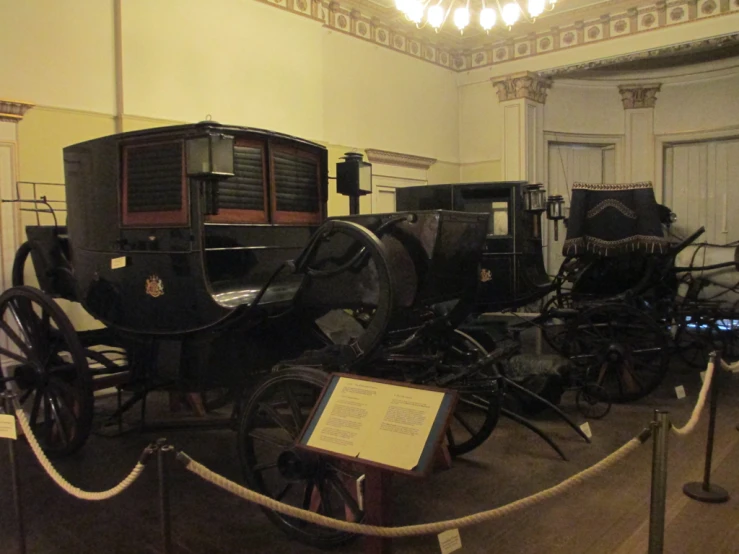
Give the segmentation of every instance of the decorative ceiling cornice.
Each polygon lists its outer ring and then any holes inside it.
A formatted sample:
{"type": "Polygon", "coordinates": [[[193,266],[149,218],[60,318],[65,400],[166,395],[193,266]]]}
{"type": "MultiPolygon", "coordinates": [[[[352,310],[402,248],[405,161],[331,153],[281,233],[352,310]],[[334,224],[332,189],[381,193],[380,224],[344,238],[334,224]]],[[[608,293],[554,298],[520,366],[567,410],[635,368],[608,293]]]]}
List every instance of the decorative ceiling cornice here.
{"type": "Polygon", "coordinates": [[[656,58],[691,52],[699,52],[739,44],[739,33],[673,45],[657,49],[581,63],[563,67],[540,71],[539,75],[555,78],[565,78],[571,74],[591,70],[600,69],[619,64],[652,58],[656,58]]]}
{"type": "Polygon", "coordinates": [[[539,74],[526,71],[499,77],[495,77],[491,79],[493,85],[496,89],[498,96],[499,102],[518,99],[528,99],[543,104],[545,103],[548,89],[552,86],[552,81],[550,78],[542,77],[539,74]]]}
{"type": "Polygon", "coordinates": [[[369,162],[399,166],[410,168],[427,170],[437,161],[436,159],[376,149],[366,149],[365,151],[369,162]]]}
{"type": "Polygon", "coordinates": [[[27,111],[35,105],[31,103],[0,99],[0,122],[12,122],[16,123],[22,120],[27,111]]]}
{"type": "Polygon", "coordinates": [[[611,39],[632,37],[644,33],[697,21],[739,13],[739,0],[659,0],[649,5],[629,0],[614,0],[587,6],[580,9],[564,10],[555,17],[542,17],[530,24],[519,23],[510,31],[501,30],[488,36],[481,34],[461,37],[445,32],[436,34],[428,29],[418,29],[408,22],[400,21],[392,9],[370,8],[364,0],[345,0],[341,2],[326,0],[255,0],[262,3],[313,19],[334,30],[454,71],[464,71],[483,67],[500,65],[510,61],[541,55],[611,39]]]}
{"type": "Polygon", "coordinates": [[[619,85],[618,90],[621,95],[624,109],[650,108],[654,108],[656,103],[656,94],[661,90],[661,83],[654,84],[643,84],[619,85]]]}

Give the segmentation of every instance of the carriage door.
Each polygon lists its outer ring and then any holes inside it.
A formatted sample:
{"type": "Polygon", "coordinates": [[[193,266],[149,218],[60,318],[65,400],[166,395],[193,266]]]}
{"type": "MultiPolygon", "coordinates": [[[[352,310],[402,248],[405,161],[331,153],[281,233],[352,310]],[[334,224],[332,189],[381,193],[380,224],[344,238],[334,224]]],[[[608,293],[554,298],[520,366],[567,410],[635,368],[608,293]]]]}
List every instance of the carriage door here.
{"type": "MultiPolygon", "coordinates": [[[[548,177],[546,183],[547,195],[563,195],[567,211],[571,202],[571,190],[573,182],[599,183],[616,183],[616,149],[615,144],[597,144],[549,141],[548,156],[548,177]]],[[[555,275],[564,259],[562,252],[562,245],[566,236],[566,229],[560,222],[559,240],[555,243],[552,223],[547,222],[543,215],[544,241],[546,248],[545,260],[547,272],[551,275],[555,275]]]]}
{"type": "Polygon", "coordinates": [[[701,226],[706,227],[706,233],[700,237],[699,241],[723,245],[739,239],[739,219],[735,217],[735,209],[739,202],[739,190],[736,186],[736,177],[739,173],[739,138],[667,145],[664,152],[664,202],[677,216],[677,221],[673,225],[673,232],[680,236],[686,236],[701,226]]]}

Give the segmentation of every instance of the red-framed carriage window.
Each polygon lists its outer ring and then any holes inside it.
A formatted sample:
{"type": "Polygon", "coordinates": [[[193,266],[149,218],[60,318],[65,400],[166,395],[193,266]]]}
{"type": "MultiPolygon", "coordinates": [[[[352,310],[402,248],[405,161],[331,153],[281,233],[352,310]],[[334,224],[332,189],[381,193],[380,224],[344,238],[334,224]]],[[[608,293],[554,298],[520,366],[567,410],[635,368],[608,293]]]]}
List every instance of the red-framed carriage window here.
{"type": "Polygon", "coordinates": [[[219,207],[217,215],[211,215],[206,218],[206,222],[227,223],[268,223],[268,213],[267,176],[265,142],[241,139],[237,139],[234,144],[234,176],[219,182],[218,203],[219,207]]]}
{"type": "Polygon", "coordinates": [[[270,149],[270,172],[271,176],[270,199],[273,223],[320,223],[323,218],[323,200],[321,196],[320,175],[320,158],[318,153],[281,145],[272,145],[270,149]]]}
{"type": "Polygon", "coordinates": [[[124,145],[122,153],[123,163],[122,188],[122,225],[127,226],[144,226],[148,227],[167,226],[187,226],[189,221],[189,207],[185,166],[184,140],[141,144],[124,145]]]}

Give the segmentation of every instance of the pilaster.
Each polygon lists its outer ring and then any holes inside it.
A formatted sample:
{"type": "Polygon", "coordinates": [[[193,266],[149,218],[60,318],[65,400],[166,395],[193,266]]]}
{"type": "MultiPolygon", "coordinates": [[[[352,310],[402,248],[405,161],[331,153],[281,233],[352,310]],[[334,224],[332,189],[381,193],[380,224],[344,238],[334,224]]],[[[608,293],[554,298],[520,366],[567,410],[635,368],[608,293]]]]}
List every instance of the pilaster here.
{"type": "Polygon", "coordinates": [[[491,79],[496,90],[499,102],[503,105],[502,143],[503,147],[502,166],[504,180],[524,180],[532,182],[542,181],[544,173],[544,143],[543,126],[544,106],[548,89],[553,85],[551,79],[542,77],[535,73],[523,72],[491,79]]]}
{"type": "MultiPolygon", "coordinates": [[[[619,90],[624,108],[625,149],[624,170],[624,177],[627,182],[639,182],[646,181],[655,182],[655,161],[654,110],[657,99],[657,94],[662,86],[658,83],[653,84],[620,85],[619,90]]],[[[657,196],[661,197],[661,191],[654,191],[657,196]]]]}

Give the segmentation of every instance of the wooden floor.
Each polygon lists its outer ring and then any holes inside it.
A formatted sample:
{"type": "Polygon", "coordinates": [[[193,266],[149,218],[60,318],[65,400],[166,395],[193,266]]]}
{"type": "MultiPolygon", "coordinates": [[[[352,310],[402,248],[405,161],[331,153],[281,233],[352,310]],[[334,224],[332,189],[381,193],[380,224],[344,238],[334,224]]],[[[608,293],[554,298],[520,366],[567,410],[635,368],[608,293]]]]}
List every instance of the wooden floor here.
{"type": "MultiPolygon", "coordinates": [[[[425,482],[408,479],[394,481],[394,520],[399,525],[448,519],[499,506],[551,486],[600,460],[648,426],[654,408],[667,408],[678,426],[687,419],[701,384],[697,374],[672,374],[663,387],[648,399],[630,405],[616,406],[604,420],[592,422],[593,444],[587,444],[561,423],[543,414],[538,422],[553,434],[571,460],[564,463],[539,438],[512,422],[504,419],[484,447],[454,462],[452,469],[435,474],[425,482]],[[676,400],[673,387],[683,383],[689,398],[676,400]]],[[[461,530],[464,553],[522,554],[643,554],[647,551],[652,441],[601,477],[581,485],[562,496],[492,522],[461,530]]],[[[161,553],[158,525],[155,470],[151,469],[126,493],[105,503],[81,503],[58,490],[40,470],[23,444],[21,454],[29,554],[90,553],[161,553]]],[[[714,480],[733,495],[728,503],[716,505],[698,503],[682,494],[683,483],[701,479],[708,411],[694,434],[686,438],[670,436],[665,553],[739,553],[739,375],[734,375],[721,399],[714,456],[714,480]]],[[[314,553],[319,551],[287,540],[257,508],[216,489],[181,470],[174,475],[172,499],[176,551],[180,553],[314,553]]],[[[135,434],[113,439],[94,436],[79,455],[57,462],[61,471],[80,486],[101,489],[115,483],[135,462],[142,447],[156,436],[135,434]]],[[[226,431],[169,433],[172,442],[212,469],[238,481],[239,471],[234,433],[226,431]]],[[[16,552],[5,448],[0,451],[0,554],[16,552]]],[[[394,552],[401,554],[439,552],[436,537],[417,537],[395,540],[394,552]]],[[[332,551],[337,553],[362,552],[361,540],[332,551]]],[[[576,417],[571,396],[564,397],[563,408],[576,417]]]]}

